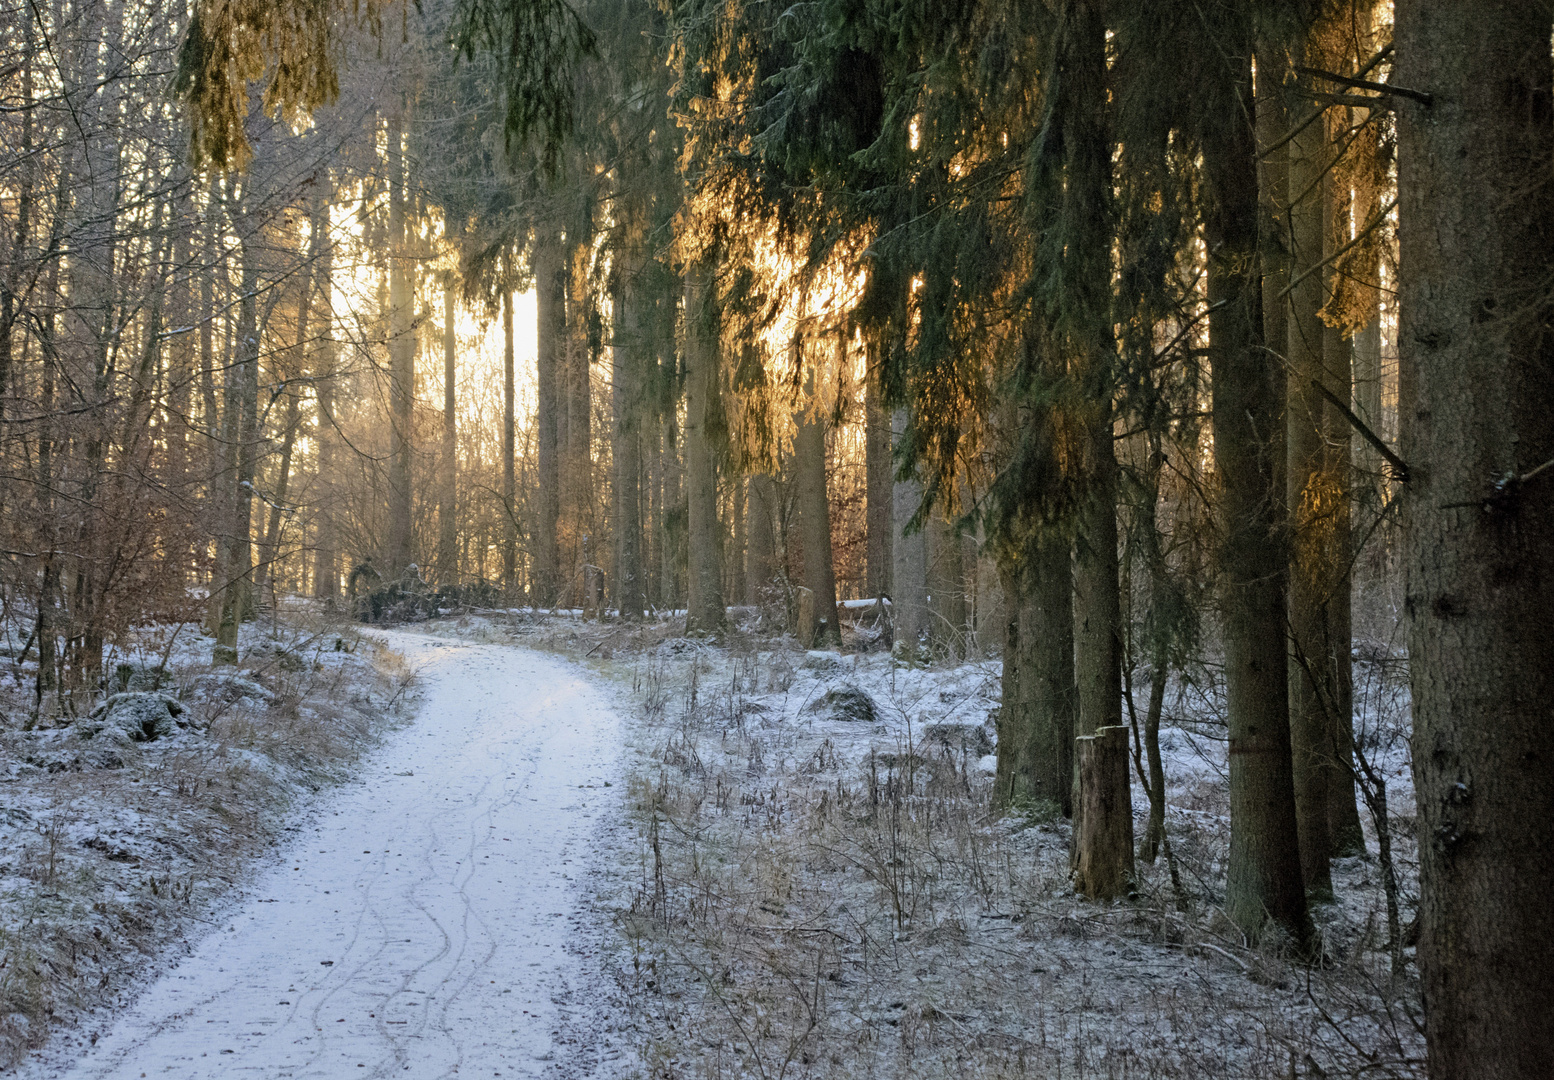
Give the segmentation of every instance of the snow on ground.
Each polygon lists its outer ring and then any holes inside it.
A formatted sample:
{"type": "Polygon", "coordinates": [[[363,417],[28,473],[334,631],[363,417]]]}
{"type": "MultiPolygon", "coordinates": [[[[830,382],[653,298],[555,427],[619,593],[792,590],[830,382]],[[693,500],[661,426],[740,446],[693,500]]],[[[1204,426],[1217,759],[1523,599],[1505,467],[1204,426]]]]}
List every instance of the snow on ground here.
{"type": "MultiPolygon", "coordinates": [[[[1316,910],[1327,962],[1314,968],[1272,946],[1250,949],[1221,913],[1228,830],[1222,695],[1211,666],[1201,666],[1169,694],[1164,742],[1172,837],[1183,885],[1173,888],[1164,862],[1141,864],[1138,900],[1100,905],[1076,897],[1069,878],[1069,824],[1044,813],[988,814],[1000,666],[992,661],[908,665],[876,651],[806,653],[778,636],[734,629],[720,646],[678,638],[673,623],[626,631],[608,624],[467,621],[461,632],[497,640],[506,634],[593,661],[631,704],[625,730],[633,845],[600,880],[598,905],[616,916],[601,959],[624,992],[652,1076],[949,1077],[1040,1075],[1219,1077],[1421,1074],[1417,984],[1410,970],[1389,973],[1376,850],[1334,867],[1339,901],[1316,910]]],[[[1395,697],[1388,717],[1364,717],[1363,736],[1394,775],[1407,761],[1396,753],[1397,714],[1395,697]]],[[[1401,851],[1406,922],[1413,893],[1406,785],[1399,785],[1393,836],[1401,851]]],[[[1136,828],[1141,834],[1147,801],[1135,787],[1136,828]]]]}
{"type": "Polygon", "coordinates": [[[315,806],[305,823],[187,958],[147,991],[79,1060],[43,1059],[22,1074],[31,1077],[121,1077],[564,1076],[610,1070],[622,1056],[597,1013],[608,994],[590,973],[587,898],[580,885],[620,794],[618,720],[575,667],[538,653],[389,632],[383,638],[415,669],[424,699],[418,719],[361,762],[360,779],[315,806]]]}
{"type": "MultiPolygon", "coordinates": [[[[640,627],[506,611],[380,634],[417,674],[418,719],[357,763],[354,780],[291,817],[290,838],[224,904],[183,961],[117,1017],[96,1016],[31,1064],[27,1077],[239,1076],[991,1076],[1068,1071],[1166,1076],[1314,1075],[1363,1068],[1378,1076],[1417,1076],[1417,983],[1387,972],[1375,858],[1343,860],[1334,870],[1339,900],[1317,911],[1332,967],[1313,971],[1271,950],[1248,950],[1218,913],[1228,829],[1220,691],[1209,666],[1171,688],[1162,738],[1181,894],[1160,865],[1140,866],[1140,900],[1103,906],[1079,901],[1068,882],[1068,824],[1042,813],[988,815],[1000,670],[996,661],[909,665],[879,652],[806,653],[779,636],[735,629],[720,646],[676,637],[672,622],[640,627]]],[[[1406,903],[1412,899],[1404,696],[1392,656],[1360,667],[1361,742],[1390,782],[1406,903]]],[[[145,856],[144,823],[119,831],[94,825],[90,855],[115,867],[145,856]]],[[[222,746],[253,768],[277,768],[274,745],[222,746]]],[[[1137,828],[1148,804],[1136,787],[1137,828]]]]}
{"type": "Polygon", "coordinates": [[[398,719],[408,691],[395,653],[364,641],[347,625],[312,618],[291,626],[267,620],[242,627],[240,667],[211,668],[208,642],[186,624],[139,627],[109,656],[115,691],[127,690],[111,710],[93,709],[95,694],[75,703],[48,695],[37,712],[31,686],[37,663],[13,657],[0,692],[0,1070],[47,1042],[82,1038],[98,1010],[122,1006],[191,936],[201,933],[256,855],[268,850],[300,807],[347,776],[352,762],[398,719]]]}

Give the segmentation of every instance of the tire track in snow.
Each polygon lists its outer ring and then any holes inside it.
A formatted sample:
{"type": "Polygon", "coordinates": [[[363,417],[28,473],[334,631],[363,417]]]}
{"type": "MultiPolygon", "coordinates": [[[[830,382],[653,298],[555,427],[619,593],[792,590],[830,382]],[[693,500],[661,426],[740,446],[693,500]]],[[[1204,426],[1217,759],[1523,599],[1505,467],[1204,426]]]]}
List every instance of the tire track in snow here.
{"type": "Polygon", "coordinates": [[[540,1076],[563,1054],[554,1033],[576,1030],[576,1020],[556,1008],[572,989],[596,978],[567,946],[568,926],[580,919],[582,871],[602,833],[597,824],[617,808],[619,747],[618,720],[578,670],[549,656],[513,648],[390,634],[390,642],[418,670],[425,692],[418,718],[361,763],[362,779],[321,804],[250,890],[188,957],[146,990],[84,1057],[64,1064],[37,1062],[23,1075],[108,1080],[124,1078],[540,1076]]]}

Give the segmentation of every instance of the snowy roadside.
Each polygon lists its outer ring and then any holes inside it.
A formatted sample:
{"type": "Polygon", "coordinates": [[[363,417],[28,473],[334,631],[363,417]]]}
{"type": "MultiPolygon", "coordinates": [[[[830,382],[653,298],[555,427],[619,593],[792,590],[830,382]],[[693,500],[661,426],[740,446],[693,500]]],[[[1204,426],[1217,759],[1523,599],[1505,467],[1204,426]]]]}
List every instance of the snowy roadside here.
{"type": "Polygon", "coordinates": [[[365,641],[351,627],[305,620],[243,627],[239,668],[211,668],[207,643],[188,627],[150,626],[109,659],[122,692],[94,715],[30,723],[33,665],[11,662],[0,696],[0,886],[0,1070],[15,1065],[30,1051],[44,1046],[46,1059],[63,1060],[96,1040],[102,1023],[219,921],[256,860],[296,825],[301,809],[350,774],[351,764],[401,717],[409,687],[408,674],[393,651],[365,641]]]}
{"type": "MultiPolygon", "coordinates": [[[[1410,969],[1392,976],[1383,943],[1382,894],[1375,857],[1341,860],[1334,870],[1338,901],[1316,910],[1330,963],[1313,969],[1270,950],[1249,950],[1219,913],[1229,832],[1223,723],[1212,669],[1172,688],[1162,740],[1170,791],[1168,825],[1185,883],[1179,898],[1163,863],[1141,864],[1138,901],[1095,905],[1075,896],[1069,881],[1068,824],[1060,818],[988,815],[1000,670],[995,661],[908,667],[881,653],[806,653],[778,637],[735,630],[721,646],[679,639],[672,623],[639,628],[529,620],[467,620],[461,632],[500,640],[514,634],[594,665],[624,699],[632,843],[597,884],[598,903],[615,921],[601,954],[627,1005],[645,1069],[652,1075],[989,1076],[1066,1071],[1149,1076],[1421,1075],[1418,988],[1410,969]]],[[[1413,892],[1407,766],[1396,677],[1363,665],[1358,675],[1377,705],[1360,726],[1368,754],[1389,773],[1405,899],[1413,892]]],[[[1147,799],[1134,789],[1140,834],[1147,799]]]]}
{"type": "MultiPolygon", "coordinates": [[[[436,622],[385,637],[417,673],[426,700],[417,725],[394,735],[291,839],[181,967],[140,1001],[72,1076],[224,1076],[241,1067],[269,1076],[498,1074],[571,1078],[639,1075],[996,1076],[1061,1069],[1159,1076],[1418,1075],[1417,986],[1410,973],[1391,977],[1378,934],[1381,899],[1374,859],[1347,859],[1334,869],[1340,900],[1318,911],[1332,963],[1316,970],[1241,944],[1217,913],[1228,824],[1214,672],[1172,688],[1163,735],[1173,840],[1186,883],[1180,906],[1163,864],[1142,865],[1139,900],[1102,906],[1075,898],[1068,880],[1068,826],[1062,819],[988,816],[1000,667],[992,661],[907,666],[879,652],[805,653],[782,638],[735,630],[721,646],[677,638],[672,623],[635,627],[507,613],[436,622]]],[[[1375,761],[1401,780],[1395,672],[1372,684],[1364,734],[1375,761]]],[[[1397,784],[1395,809],[1407,810],[1407,785],[1397,784]]]]}
{"type": "Polygon", "coordinates": [[[60,1043],[24,1071],[28,1077],[224,1077],[243,1070],[265,1076],[613,1075],[631,1068],[631,1048],[612,1019],[611,988],[598,978],[594,954],[599,937],[585,882],[620,827],[619,732],[615,714],[575,666],[532,651],[375,631],[415,674],[421,700],[415,724],[392,733],[356,766],[356,775],[291,822],[292,836],[263,862],[184,959],[121,1013],[91,1047],[60,1043]]]}

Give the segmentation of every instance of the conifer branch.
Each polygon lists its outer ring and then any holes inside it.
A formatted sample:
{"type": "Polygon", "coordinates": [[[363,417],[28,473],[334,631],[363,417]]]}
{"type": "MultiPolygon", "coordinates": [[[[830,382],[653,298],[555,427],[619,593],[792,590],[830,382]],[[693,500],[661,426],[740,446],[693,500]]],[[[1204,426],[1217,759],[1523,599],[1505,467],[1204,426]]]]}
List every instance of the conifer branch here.
{"type": "Polygon", "coordinates": [[[1322,270],[1335,262],[1365,240],[1386,218],[1397,204],[1395,197],[1383,206],[1377,213],[1353,239],[1319,262],[1309,267],[1293,279],[1279,294],[1278,299],[1282,299],[1290,294],[1303,282],[1313,274],[1322,270]]]}

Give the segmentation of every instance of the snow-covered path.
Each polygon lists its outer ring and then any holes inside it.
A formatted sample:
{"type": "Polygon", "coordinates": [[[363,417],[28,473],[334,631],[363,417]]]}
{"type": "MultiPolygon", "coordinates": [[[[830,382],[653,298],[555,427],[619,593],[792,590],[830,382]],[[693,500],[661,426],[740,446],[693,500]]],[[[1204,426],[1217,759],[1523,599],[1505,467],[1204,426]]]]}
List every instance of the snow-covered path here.
{"type": "Polygon", "coordinates": [[[363,778],[323,804],[193,954],[149,988],[87,1055],[59,1074],[73,1078],[206,1077],[524,1077],[554,1070],[563,1018],[553,999],[593,979],[566,939],[582,898],[578,878],[617,796],[618,720],[574,667],[531,651],[392,634],[390,642],[418,672],[425,699],[414,724],[392,735],[363,765],[363,778]]]}

